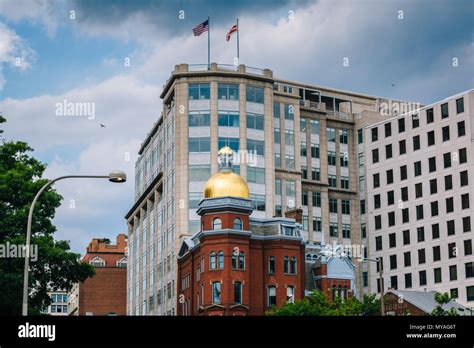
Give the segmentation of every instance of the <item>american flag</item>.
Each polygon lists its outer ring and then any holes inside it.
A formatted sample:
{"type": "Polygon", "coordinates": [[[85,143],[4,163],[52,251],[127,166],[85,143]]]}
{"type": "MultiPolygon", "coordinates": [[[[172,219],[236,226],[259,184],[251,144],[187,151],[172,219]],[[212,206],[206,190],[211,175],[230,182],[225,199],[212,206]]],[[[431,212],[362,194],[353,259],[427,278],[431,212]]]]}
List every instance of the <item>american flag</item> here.
{"type": "Polygon", "coordinates": [[[235,26],[234,24],[226,35],[226,41],[229,41],[231,37],[231,36],[233,33],[238,31],[238,26],[236,23],[235,26]]]}
{"type": "Polygon", "coordinates": [[[192,29],[194,34],[194,36],[199,36],[204,32],[209,30],[209,19],[196,26],[192,29]]]}

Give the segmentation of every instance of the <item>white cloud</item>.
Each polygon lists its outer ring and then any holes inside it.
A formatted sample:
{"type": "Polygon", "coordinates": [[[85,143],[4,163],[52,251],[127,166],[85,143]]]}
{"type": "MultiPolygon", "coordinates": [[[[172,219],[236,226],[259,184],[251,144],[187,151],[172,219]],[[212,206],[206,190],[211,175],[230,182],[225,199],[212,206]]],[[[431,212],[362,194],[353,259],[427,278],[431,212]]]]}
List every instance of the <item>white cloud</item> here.
{"type": "Polygon", "coordinates": [[[0,15],[10,21],[14,22],[18,22],[25,19],[31,22],[41,24],[45,29],[49,37],[53,37],[62,15],[66,16],[67,12],[63,11],[63,7],[64,3],[59,0],[2,0],[0,3],[0,15]]]}
{"type": "Polygon", "coordinates": [[[35,58],[35,53],[15,31],[9,28],[0,21],[0,90],[2,90],[6,82],[2,73],[4,64],[7,64],[19,70],[25,70],[31,67],[31,63],[35,58]]]}
{"type": "MultiPolygon", "coordinates": [[[[133,203],[135,156],[142,141],[161,111],[160,90],[176,63],[205,63],[207,59],[207,36],[193,37],[191,33],[170,38],[159,36],[149,22],[142,22],[139,13],[120,23],[119,27],[102,26],[79,27],[79,32],[94,36],[108,35],[127,40],[137,40],[141,44],[131,56],[131,66],[126,74],[114,76],[104,81],[78,87],[61,95],[46,95],[25,99],[7,99],[0,103],[0,109],[7,118],[5,137],[28,141],[39,154],[54,152],[58,154],[50,163],[46,173],[48,177],[74,173],[106,173],[112,169],[122,169],[128,173],[128,182],[124,185],[114,185],[95,180],[70,180],[58,183],[56,187],[63,196],[64,201],[55,218],[59,238],[71,239],[75,250],[83,251],[90,238],[106,236],[112,239],[117,233],[125,231],[126,225],[123,216],[133,203]],[[85,117],[63,117],[55,115],[55,105],[65,100],[72,102],[89,102],[95,104],[96,118],[90,121],[85,117]],[[78,145],[85,149],[76,154],[61,154],[64,146],[78,145]],[[130,152],[131,162],[124,162],[124,152],[130,152]],[[71,198],[75,200],[75,208],[69,208],[71,198]]],[[[351,2],[332,2],[324,0],[305,8],[296,10],[294,19],[282,18],[273,22],[259,14],[247,14],[240,18],[240,30],[241,62],[247,65],[273,69],[275,76],[319,84],[328,81],[334,88],[350,81],[362,93],[361,87],[383,78],[374,66],[374,62],[383,67],[394,53],[394,48],[384,42],[370,39],[373,33],[383,32],[387,35],[398,29],[386,26],[387,18],[396,17],[396,4],[379,6],[368,12],[366,6],[351,2]],[[342,68],[343,57],[350,57],[350,68],[342,68]]],[[[224,41],[229,25],[212,27],[212,60],[221,63],[232,63],[235,56],[235,37],[229,42],[224,41]]],[[[416,85],[414,80],[404,75],[394,91],[403,92],[416,85]]],[[[123,57],[106,56],[102,63],[106,66],[122,64],[123,57]]],[[[420,83],[417,88],[432,90],[431,80],[422,76],[415,77],[430,82],[420,83]]],[[[472,57],[472,47],[466,51],[458,50],[460,57],[472,57]]],[[[20,18],[21,13],[11,15],[11,19],[20,18]]],[[[451,83],[455,84],[455,77],[451,77],[451,83]]],[[[436,84],[442,85],[439,79],[436,84]]]]}

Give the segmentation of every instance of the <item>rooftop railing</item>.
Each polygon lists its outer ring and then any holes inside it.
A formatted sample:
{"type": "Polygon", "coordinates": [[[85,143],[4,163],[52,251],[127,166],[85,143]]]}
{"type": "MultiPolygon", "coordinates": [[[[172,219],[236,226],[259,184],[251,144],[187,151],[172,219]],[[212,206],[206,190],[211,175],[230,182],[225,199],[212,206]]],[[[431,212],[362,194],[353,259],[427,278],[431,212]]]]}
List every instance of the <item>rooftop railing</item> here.
{"type": "Polygon", "coordinates": [[[180,64],[175,66],[174,73],[187,72],[210,71],[221,71],[238,72],[261,76],[269,77],[273,77],[273,72],[269,69],[265,69],[243,65],[243,64],[238,65],[232,64],[223,64],[211,63],[210,66],[207,64],[180,64]]]}

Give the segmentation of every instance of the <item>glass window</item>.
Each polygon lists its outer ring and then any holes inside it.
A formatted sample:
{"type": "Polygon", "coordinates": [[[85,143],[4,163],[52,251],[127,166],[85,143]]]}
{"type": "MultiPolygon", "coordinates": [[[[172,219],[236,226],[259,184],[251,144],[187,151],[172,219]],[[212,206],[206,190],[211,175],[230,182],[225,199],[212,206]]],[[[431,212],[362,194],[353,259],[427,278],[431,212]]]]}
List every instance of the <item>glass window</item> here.
{"type": "Polygon", "coordinates": [[[320,129],[319,125],[319,121],[315,120],[311,120],[310,122],[311,128],[311,134],[319,135],[320,129]]]}
{"type": "Polygon", "coordinates": [[[217,264],[216,255],[214,251],[211,251],[210,256],[210,269],[213,270],[217,268],[217,264]]]}
{"type": "Polygon", "coordinates": [[[289,155],[285,155],[285,167],[288,169],[295,169],[295,156],[289,155]]]}
{"type": "Polygon", "coordinates": [[[191,137],[193,138],[189,138],[189,152],[192,153],[206,152],[210,152],[210,138],[208,137],[191,137]]]}
{"type": "Polygon", "coordinates": [[[252,202],[253,206],[254,209],[260,211],[265,211],[265,196],[263,195],[250,194],[250,197],[249,197],[252,202]]]}
{"type": "Polygon", "coordinates": [[[257,114],[247,113],[246,119],[247,123],[247,128],[260,130],[264,130],[264,116],[259,114],[257,114]]]}
{"type": "Polygon", "coordinates": [[[392,134],[391,122],[387,122],[389,123],[385,123],[384,126],[385,133],[385,137],[390,137],[392,134]]]}
{"type": "Polygon", "coordinates": [[[240,270],[245,270],[245,254],[244,252],[240,252],[238,261],[238,265],[240,270]]]}
{"type": "Polygon", "coordinates": [[[223,251],[219,251],[218,254],[218,269],[223,269],[224,267],[224,255],[223,251]]]}
{"type": "Polygon", "coordinates": [[[302,118],[304,117],[300,118],[300,132],[306,132],[307,122],[306,123],[306,118],[302,118]]]}
{"type": "Polygon", "coordinates": [[[247,139],[247,150],[253,153],[256,153],[257,155],[264,156],[264,141],[259,140],[247,139]]]}
{"type": "Polygon", "coordinates": [[[294,287],[290,286],[287,286],[287,303],[294,303],[294,287]]]}
{"type": "Polygon", "coordinates": [[[242,220],[239,218],[235,218],[234,221],[234,229],[238,230],[242,230],[243,228],[242,220]]]}
{"type": "Polygon", "coordinates": [[[220,304],[221,300],[221,283],[219,282],[213,282],[212,285],[212,303],[215,304],[220,304]]]}
{"type": "Polygon", "coordinates": [[[272,286],[269,286],[268,289],[268,307],[276,306],[277,301],[276,300],[276,287],[272,286]]]}
{"type": "Polygon", "coordinates": [[[405,131],[405,118],[402,118],[398,119],[398,132],[401,133],[405,131]]]}
{"type": "Polygon", "coordinates": [[[239,85],[235,84],[218,84],[218,98],[224,100],[239,100],[239,85]]]}
{"type": "Polygon", "coordinates": [[[292,105],[286,104],[284,105],[284,109],[285,119],[288,120],[293,120],[294,118],[294,106],[292,105]]]}
{"type": "Polygon", "coordinates": [[[463,98],[460,98],[456,100],[456,104],[457,114],[464,112],[464,102],[463,98]]]}
{"type": "Polygon", "coordinates": [[[285,144],[288,146],[294,146],[295,142],[294,139],[294,131],[292,130],[285,130],[285,144]]]}
{"type": "Polygon", "coordinates": [[[234,152],[238,152],[240,148],[240,140],[239,138],[223,137],[219,137],[218,140],[218,147],[219,149],[225,146],[229,146],[234,152]]]}
{"type": "Polygon", "coordinates": [[[420,136],[418,135],[413,137],[413,151],[419,150],[420,148],[420,136]]]}
{"type": "Polygon", "coordinates": [[[466,134],[465,123],[464,121],[460,121],[462,122],[458,122],[457,125],[458,137],[464,136],[466,134]]]}
{"type": "Polygon", "coordinates": [[[286,256],[284,258],[284,273],[287,274],[289,273],[289,258],[290,257],[286,256]]]}
{"type": "Polygon", "coordinates": [[[339,130],[340,143],[343,144],[348,144],[348,131],[346,130],[339,130]]]}
{"type": "Polygon", "coordinates": [[[210,84],[189,84],[189,100],[201,100],[210,99],[210,84]]]}
{"type": "Polygon", "coordinates": [[[449,117],[449,112],[448,103],[446,103],[441,105],[441,115],[442,119],[449,117]]]}
{"type": "Polygon", "coordinates": [[[205,181],[209,179],[211,172],[210,165],[189,165],[189,180],[190,182],[201,181],[205,181]]]}
{"type": "Polygon", "coordinates": [[[275,274],[275,258],[272,256],[269,257],[268,266],[268,273],[271,274],[275,274]]]}
{"type": "Polygon", "coordinates": [[[240,282],[235,282],[234,285],[234,303],[237,304],[241,304],[242,302],[242,283],[240,282]]]}
{"type": "Polygon", "coordinates": [[[189,115],[189,127],[201,127],[210,126],[210,113],[211,112],[208,111],[204,112],[190,112],[189,115]]]}
{"type": "Polygon", "coordinates": [[[327,141],[330,142],[335,142],[336,140],[336,130],[333,128],[327,128],[327,141]]]}
{"type": "Polygon", "coordinates": [[[256,87],[252,86],[247,86],[246,89],[246,101],[249,102],[259,103],[263,104],[264,102],[264,92],[263,88],[256,87]]]}
{"type": "Polygon", "coordinates": [[[254,183],[265,184],[265,169],[263,168],[248,166],[247,169],[247,181],[250,182],[254,183]]]}
{"type": "Polygon", "coordinates": [[[296,274],[297,272],[297,259],[294,255],[292,258],[291,256],[290,265],[290,274],[296,274]]]}
{"type": "Polygon", "coordinates": [[[376,127],[371,129],[371,136],[372,142],[374,142],[378,140],[378,128],[376,127]]]}
{"type": "Polygon", "coordinates": [[[273,107],[274,114],[274,118],[276,118],[275,123],[275,127],[280,127],[280,103],[274,102],[274,109],[273,107]]]}
{"type": "Polygon", "coordinates": [[[213,223],[213,228],[214,230],[218,230],[222,229],[222,222],[220,218],[214,218],[213,223]]]}
{"type": "Polygon", "coordinates": [[[239,121],[239,115],[234,113],[228,112],[230,113],[224,112],[219,112],[218,117],[218,125],[224,127],[239,127],[240,122],[239,121]]]}

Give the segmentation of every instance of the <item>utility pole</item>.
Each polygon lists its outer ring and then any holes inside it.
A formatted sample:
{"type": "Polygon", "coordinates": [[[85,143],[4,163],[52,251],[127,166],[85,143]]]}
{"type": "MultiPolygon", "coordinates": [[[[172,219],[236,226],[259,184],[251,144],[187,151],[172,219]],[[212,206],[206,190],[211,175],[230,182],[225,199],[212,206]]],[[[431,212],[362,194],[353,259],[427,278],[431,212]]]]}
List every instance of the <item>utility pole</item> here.
{"type": "Polygon", "coordinates": [[[377,264],[379,269],[379,273],[380,291],[381,295],[380,299],[381,303],[381,315],[384,316],[385,314],[384,292],[383,275],[382,258],[378,257],[380,258],[377,258],[377,264]]]}

